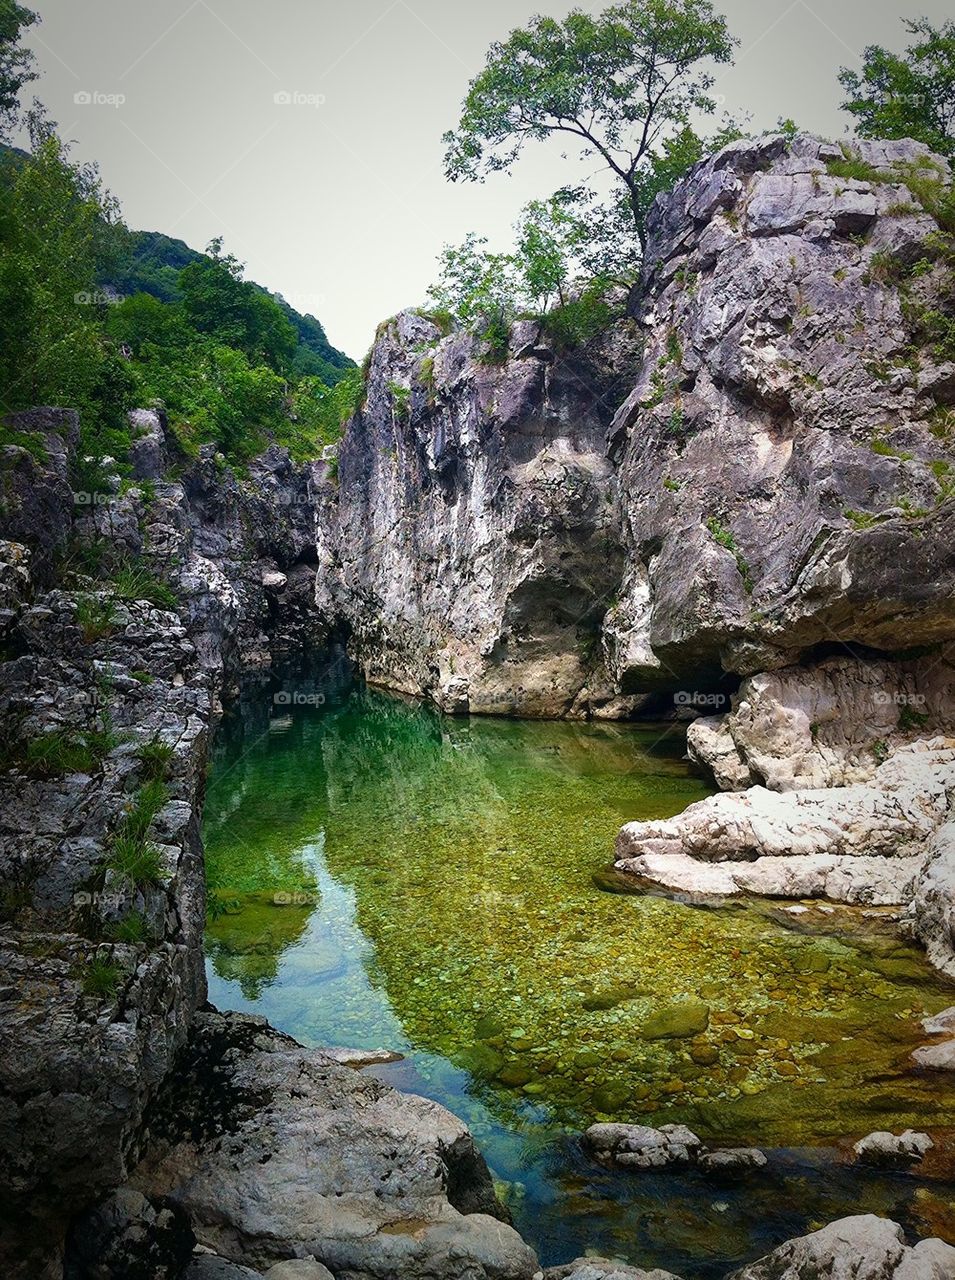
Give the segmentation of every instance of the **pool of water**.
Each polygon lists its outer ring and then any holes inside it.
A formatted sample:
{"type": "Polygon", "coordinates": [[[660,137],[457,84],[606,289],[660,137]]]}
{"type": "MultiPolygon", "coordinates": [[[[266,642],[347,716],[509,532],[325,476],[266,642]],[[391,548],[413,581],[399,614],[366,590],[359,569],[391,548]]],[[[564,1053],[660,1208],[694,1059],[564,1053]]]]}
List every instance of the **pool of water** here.
{"type": "Polygon", "coordinates": [[[624,893],[608,869],[614,835],[626,820],[671,815],[708,792],[685,764],[680,728],[454,718],[329,677],[249,686],[220,731],[208,792],[204,830],[212,912],[206,936],[210,998],[219,1007],[258,1012],[305,1044],[394,1049],[405,1057],[375,1074],[447,1105],[470,1124],[522,1232],[549,1265],[593,1250],[705,1280],[799,1232],[846,1213],[868,1210],[892,1215],[916,1233],[955,1236],[955,1174],[936,1151],[918,1176],[862,1173],[846,1164],[844,1140],[878,1128],[926,1127],[941,1133],[955,1125],[955,1086],[943,1076],[912,1073],[907,1057],[921,1038],[918,1020],[955,1002],[955,994],[879,916],[850,911],[789,913],[785,904],[691,903],[624,893]],[[635,1176],[601,1170],[579,1146],[579,1131],[597,1119],[688,1122],[706,1139],[771,1148],[770,1168],[748,1185],[715,1185],[696,1174],[635,1176]]]}

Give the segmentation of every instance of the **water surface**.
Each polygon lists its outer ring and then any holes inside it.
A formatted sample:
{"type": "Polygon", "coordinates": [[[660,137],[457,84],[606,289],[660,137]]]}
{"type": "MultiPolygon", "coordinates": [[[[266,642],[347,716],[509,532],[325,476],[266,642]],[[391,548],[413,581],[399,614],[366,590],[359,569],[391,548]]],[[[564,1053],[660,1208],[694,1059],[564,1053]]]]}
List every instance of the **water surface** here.
{"type": "Polygon", "coordinates": [[[377,1075],[446,1104],[469,1123],[524,1234],[549,1265],[591,1249],[706,1280],[792,1235],[847,1212],[888,1212],[917,1233],[953,1236],[955,1181],[938,1155],[925,1176],[862,1174],[846,1165],[837,1141],[879,1128],[930,1127],[935,1133],[955,1124],[955,1087],[943,1077],[912,1073],[907,1056],[921,1039],[918,1020],[955,1002],[955,993],[875,913],[788,913],[781,904],[697,904],[615,893],[606,871],[616,830],[627,820],[668,816],[708,793],[688,769],[679,728],[454,718],[345,683],[298,681],[251,687],[222,729],[206,805],[205,836],[213,915],[207,934],[210,998],[219,1007],[256,1011],[304,1043],[392,1049],[406,1056],[377,1075]],[[749,1185],[717,1186],[696,1174],[636,1176],[605,1172],[583,1154],[575,1135],[595,1119],[688,1122],[708,1140],[772,1147],[771,1169],[749,1185]]]}

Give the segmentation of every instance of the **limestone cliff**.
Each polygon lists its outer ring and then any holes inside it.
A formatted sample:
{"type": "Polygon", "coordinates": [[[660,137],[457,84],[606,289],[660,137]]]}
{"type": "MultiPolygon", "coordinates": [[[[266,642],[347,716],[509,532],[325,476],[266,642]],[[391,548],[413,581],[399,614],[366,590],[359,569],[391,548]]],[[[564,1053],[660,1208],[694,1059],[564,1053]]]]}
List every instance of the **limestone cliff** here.
{"type": "Polygon", "coordinates": [[[814,138],[736,142],[696,168],[653,211],[639,318],[643,359],[625,320],[590,350],[560,353],[527,321],[515,325],[506,361],[494,366],[468,334],[443,335],[425,316],[406,312],[382,328],[371,355],[366,402],[346,430],[320,530],[319,605],[330,624],[344,624],[368,677],[393,688],[428,694],[448,710],[535,714],[627,714],[647,692],[732,689],[739,678],[842,652],[893,657],[916,646],[938,646],[955,636],[955,486],[950,439],[955,367],[940,344],[926,336],[925,315],[951,306],[951,244],[910,190],[949,181],[944,163],[914,143],[861,143],[849,178],[842,149],[814,138]]]}

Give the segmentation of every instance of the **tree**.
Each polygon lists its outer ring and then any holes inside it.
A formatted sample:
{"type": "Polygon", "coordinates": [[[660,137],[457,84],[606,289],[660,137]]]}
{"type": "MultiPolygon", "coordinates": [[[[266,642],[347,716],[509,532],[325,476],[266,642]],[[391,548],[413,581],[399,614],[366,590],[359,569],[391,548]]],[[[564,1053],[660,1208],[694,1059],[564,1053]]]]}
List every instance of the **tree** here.
{"type": "Polygon", "coordinates": [[[222,255],[222,240],[218,238],[210,242],[206,255],[191,262],[180,271],[179,282],[185,316],[194,329],[221,344],[239,349],[254,363],[264,362],[277,371],[284,371],[289,367],[298,344],[297,332],[273,299],[243,279],[243,266],[232,254],[222,255]]]}
{"type": "Polygon", "coordinates": [[[949,20],[938,27],[923,19],[902,19],[906,30],[916,38],[901,56],[875,44],[864,49],[862,73],[841,67],[838,78],[848,96],[841,106],[856,118],[855,132],[863,138],[913,138],[945,156],[955,155],[955,21],[949,20]]]}
{"type": "Polygon", "coordinates": [[[705,63],[729,63],[735,43],[723,18],[715,13],[709,0],[626,0],[596,17],[574,9],[563,22],[539,15],[489,50],[485,68],[470,84],[457,130],[444,134],[446,174],[450,180],[480,180],[489,173],[510,168],[529,141],[568,136],[579,140],[582,156],[598,156],[622,185],[641,242],[644,246],[648,174],[667,139],[686,131],[692,114],[713,114],[717,105],[710,93],[715,79],[705,63]]]}
{"type": "Polygon", "coordinates": [[[23,86],[37,77],[33,67],[33,54],[18,46],[23,31],[38,21],[38,14],[11,0],[0,0],[0,137],[6,137],[15,123],[19,94],[23,86]]]}

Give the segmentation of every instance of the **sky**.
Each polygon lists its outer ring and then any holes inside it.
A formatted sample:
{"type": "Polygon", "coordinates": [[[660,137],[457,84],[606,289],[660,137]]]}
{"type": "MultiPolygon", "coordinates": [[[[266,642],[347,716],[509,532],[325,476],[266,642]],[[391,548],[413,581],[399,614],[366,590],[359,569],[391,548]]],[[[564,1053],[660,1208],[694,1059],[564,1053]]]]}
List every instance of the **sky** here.
{"type": "MultiPolygon", "coordinates": [[[[510,175],[496,174],[484,184],[448,184],[443,175],[441,134],[454,126],[469,80],[482,69],[487,48],[537,12],[563,18],[573,0],[240,0],[31,0],[43,20],[26,35],[42,77],[33,88],[80,161],[97,161],[131,228],[163,231],[200,249],[220,234],[252,278],[321,320],[332,343],[359,360],[370,345],[377,322],[408,306],[423,304],[442,244],[460,242],[470,230],[486,236],[495,250],[509,247],[511,226],[523,204],[594,171],[557,143],[533,146],[510,175]]],[[[949,18],[949,0],[715,0],[740,42],[734,67],[719,68],[714,92],[730,115],[750,114],[750,128],[758,133],[788,116],[809,131],[835,137],[847,132],[836,73],[840,65],[858,67],[865,44],[905,45],[901,17],[949,18]]],[[[580,0],[577,7],[599,13],[609,0],[580,0]]]]}

